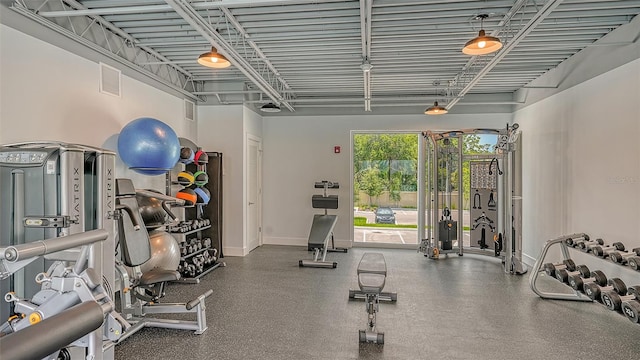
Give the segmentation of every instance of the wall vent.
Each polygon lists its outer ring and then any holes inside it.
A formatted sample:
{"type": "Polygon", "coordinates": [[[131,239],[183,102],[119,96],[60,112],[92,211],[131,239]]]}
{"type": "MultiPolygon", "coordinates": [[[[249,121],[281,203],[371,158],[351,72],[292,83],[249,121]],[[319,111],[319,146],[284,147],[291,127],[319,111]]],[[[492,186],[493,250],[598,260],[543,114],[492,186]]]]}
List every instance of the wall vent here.
{"type": "Polygon", "coordinates": [[[184,102],[184,110],[185,118],[186,120],[195,121],[195,104],[191,101],[185,99],[184,102]]]}
{"type": "Polygon", "coordinates": [[[121,97],[121,71],[105,64],[100,62],[100,92],[102,93],[109,94],[114,96],[121,97]]]}

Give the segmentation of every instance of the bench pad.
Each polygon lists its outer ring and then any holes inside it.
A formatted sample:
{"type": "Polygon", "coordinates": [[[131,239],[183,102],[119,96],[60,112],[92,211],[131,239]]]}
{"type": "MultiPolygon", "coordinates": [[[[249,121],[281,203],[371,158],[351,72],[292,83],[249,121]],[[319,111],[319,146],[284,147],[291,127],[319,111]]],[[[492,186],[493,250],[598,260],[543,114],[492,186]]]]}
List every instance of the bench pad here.
{"type": "Polygon", "coordinates": [[[365,253],[362,257],[358,266],[357,271],[358,275],[365,273],[378,274],[386,276],[387,272],[386,263],[383,254],[379,253],[365,253]]]}
{"type": "Polygon", "coordinates": [[[370,273],[362,273],[358,275],[358,281],[360,289],[363,293],[368,294],[379,294],[382,290],[384,288],[386,276],[385,275],[370,273]]]}

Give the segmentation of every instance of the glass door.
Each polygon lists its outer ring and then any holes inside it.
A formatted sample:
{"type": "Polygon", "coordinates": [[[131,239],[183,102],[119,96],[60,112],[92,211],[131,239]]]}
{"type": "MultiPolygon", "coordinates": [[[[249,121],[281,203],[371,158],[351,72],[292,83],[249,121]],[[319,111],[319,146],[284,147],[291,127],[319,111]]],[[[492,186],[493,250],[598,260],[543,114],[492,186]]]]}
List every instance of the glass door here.
{"type": "Polygon", "coordinates": [[[394,132],[352,132],[353,218],[354,244],[361,246],[415,247],[419,242],[418,225],[418,166],[420,134],[415,132],[410,133],[394,132]]]}

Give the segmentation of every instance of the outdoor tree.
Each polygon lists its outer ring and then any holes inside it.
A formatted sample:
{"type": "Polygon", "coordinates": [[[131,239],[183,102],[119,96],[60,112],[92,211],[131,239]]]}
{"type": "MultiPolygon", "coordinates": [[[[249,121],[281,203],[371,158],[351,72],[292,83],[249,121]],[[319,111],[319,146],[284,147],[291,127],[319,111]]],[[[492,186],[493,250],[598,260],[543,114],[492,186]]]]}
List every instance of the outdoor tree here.
{"type": "Polygon", "coordinates": [[[365,178],[364,174],[369,169],[375,167],[385,190],[389,191],[392,201],[399,201],[400,191],[403,187],[417,189],[417,164],[418,134],[355,134],[354,139],[354,176],[361,189],[366,192],[365,178]],[[398,180],[394,180],[394,176],[398,176],[398,180]]]}
{"type": "Polygon", "coordinates": [[[380,176],[380,170],[376,167],[371,167],[366,169],[361,172],[360,181],[360,187],[369,197],[369,205],[372,206],[373,204],[372,199],[378,197],[383,191],[385,187],[385,184],[383,180],[380,176]]]}

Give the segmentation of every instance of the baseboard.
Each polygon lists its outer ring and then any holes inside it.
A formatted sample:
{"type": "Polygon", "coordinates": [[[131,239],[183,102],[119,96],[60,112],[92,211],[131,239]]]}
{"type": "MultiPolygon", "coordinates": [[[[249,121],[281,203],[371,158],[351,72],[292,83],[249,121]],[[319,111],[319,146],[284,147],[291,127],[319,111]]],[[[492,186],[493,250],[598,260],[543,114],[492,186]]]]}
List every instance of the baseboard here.
{"type": "Polygon", "coordinates": [[[264,236],[262,240],[263,240],[263,245],[278,245],[301,246],[305,246],[308,240],[305,238],[292,238],[294,237],[289,238],[283,237],[268,237],[264,236]]]}
{"type": "MultiPolygon", "coordinates": [[[[263,237],[263,245],[277,245],[300,246],[306,246],[308,242],[308,238],[297,238],[275,237],[263,237]]],[[[351,248],[353,243],[349,240],[345,240],[335,239],[334,242],[336,247],[347,248],[351,248]]]]}
{"type": "Polygon", "coordinates": [[[241,257],[246,256],[249,252],[246,248],[234,247],[223,247],[223,252],[225,257],[228,256],[232,256],[232,257],[236,256],[241,257]]]}
{"type": "Polygon", "coordinates": [[[522,253],[522,262],[531,268],[534,266],[537,259],[528,255],[524,253],[522,253]]]}

